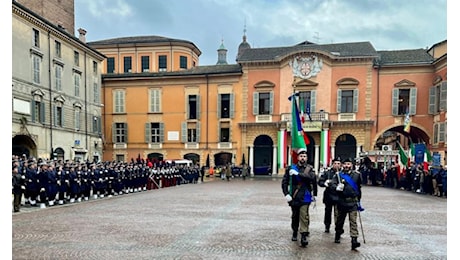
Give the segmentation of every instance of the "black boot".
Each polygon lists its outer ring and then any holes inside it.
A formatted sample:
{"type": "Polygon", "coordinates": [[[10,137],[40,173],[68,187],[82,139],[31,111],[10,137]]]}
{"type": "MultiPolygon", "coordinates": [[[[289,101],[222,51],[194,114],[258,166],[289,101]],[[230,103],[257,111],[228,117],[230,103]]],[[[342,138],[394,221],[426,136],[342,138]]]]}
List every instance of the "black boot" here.
{"type": "Polygon", "coordinates": [[[340,238],[341,234],[336,232],[335,234],[335,238],[334,242],[336,243],[340,243],[340,238]]]}
{"type": "Polygon", "coordinates": [[[298,233],[297,231],[294,231],[292,235],[291,241],[292,240],[293,241],[297,241],[297,237],[298,233]]]}
{"type": "Polygon", "coordinates": [[[327,225],[325,227],[325,233],[330,233],[330,227],[331,226],[327,225]]]}
{"type": "Polygon", "coordinates": [[[308,233],[301,233],[301,245],[302,247],[306,247],[308,245],[307,234],[308,233]]]}
{"type": "Polygon", "coordinates": [[[354,250],[358,247],[360,247],[360,243],[357,241],[357,237],[352,237],[351,246],[352,250],[354,250]]]}

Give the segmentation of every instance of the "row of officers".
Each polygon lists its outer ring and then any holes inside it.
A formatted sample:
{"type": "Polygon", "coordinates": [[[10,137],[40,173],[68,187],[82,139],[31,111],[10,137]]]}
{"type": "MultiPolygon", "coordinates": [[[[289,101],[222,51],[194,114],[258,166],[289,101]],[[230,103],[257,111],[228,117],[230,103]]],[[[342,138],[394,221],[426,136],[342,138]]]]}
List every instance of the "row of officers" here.
{"type": "Polygon", "coordinates": [[[169,164],[161,164],[149,167],[144,163],[132,163],[108,162],[95,164],[79,163],[36,162],[35,160],[13,160],[13,178],[12,182],[13,206],[15,212],[19,212],[22,199],[31,206],[38,206],[44,208],[58,204],[72,203],[87,200],[91,197],[95,199],[142,191],[198,182],[200,172],[198,166],[177,166],[169,164]]]}

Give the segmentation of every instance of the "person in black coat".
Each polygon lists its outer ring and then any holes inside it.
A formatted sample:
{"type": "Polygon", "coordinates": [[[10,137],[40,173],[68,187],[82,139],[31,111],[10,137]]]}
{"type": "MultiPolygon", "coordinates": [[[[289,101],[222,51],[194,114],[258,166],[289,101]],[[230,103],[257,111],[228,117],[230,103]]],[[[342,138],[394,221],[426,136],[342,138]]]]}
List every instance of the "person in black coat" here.
{"type": "Polygon", "coordinates": [[[14,212],[19,212],[20,210],[21,202],[23,193],[25,189],[25,176],[19,173],[19,166],[17,165],[13,165],[12,170],[12,193],[14,197],[13,198],[13,208],[14,212]]]}
{"type": "Polygon", "coordinates": [[[360,205],[362,180],[359,172],[353,170],[353,164],[351,159],[345,159],[343,162],[343,168],[341,172],[335,175],[330,184],[331,188],[336,189],[339,198],[337,205],[338,213],[335,230],[335,243],[340,243],[340,237],[344,232],[343,227],[347,216],[348,216],[350,229],[351,245],[352,251],[361,245],[360,244],[357,239],[359,234],[357,222],[358,212],[363,210],[360,205]]]}
{"type": "Polygon", "coordinates": [[[317,195],[317,184],[316,175],[313,167],[307,163],[307,156],[306,149],[300,148],[297,153],[297,164],[290,165],[284,175],[282,181],[282,191],[292,211],[291,220],[291,227],[293,231],[292,241],[297,241],[298,232],[301,232],[301,245],[304,247],[308,245],[309,227],[310,220],[309,213],[309,207],[312,201],[313,203],[317,195]]]}
{"type": "Polygon", "coordinates": [[[330,226],[332,222],[332,218],[331,216],[333,212],[334,216],[334,224],[336,223],[338,212],[337,208],[338,196],[337,191],[329,185],[331,181],[335,176],[337,174],[341,171],[341,162],[340,158],[335,158],[332,162],[332,168],[322,173],[319,178],[318,183],[319,187],[324,187],[323,200],[324,205],[325,203],[325,213],[324,218],[325,232],[328,233],[330,232],[330,226]]]}

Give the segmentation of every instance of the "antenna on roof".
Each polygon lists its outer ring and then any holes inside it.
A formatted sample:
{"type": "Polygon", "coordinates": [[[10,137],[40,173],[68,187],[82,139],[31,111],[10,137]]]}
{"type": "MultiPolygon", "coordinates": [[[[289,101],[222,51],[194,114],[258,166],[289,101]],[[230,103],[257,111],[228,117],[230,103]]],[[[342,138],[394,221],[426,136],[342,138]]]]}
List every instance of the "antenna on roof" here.
{"type": "Polygon", "coordinates": [[[319,32],[315,32],[314,36],[313,37],[316,43],[319,43],[320,42],[319,39],[320,41],[319,32]]]}

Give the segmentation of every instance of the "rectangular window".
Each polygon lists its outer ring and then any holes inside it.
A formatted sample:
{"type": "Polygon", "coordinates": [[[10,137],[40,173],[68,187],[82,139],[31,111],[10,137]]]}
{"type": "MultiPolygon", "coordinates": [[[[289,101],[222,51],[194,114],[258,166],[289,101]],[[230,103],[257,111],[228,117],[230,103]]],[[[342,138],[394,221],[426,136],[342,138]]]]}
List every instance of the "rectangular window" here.
{"type": "Polygon", "coordinates": [[[78,67],[80,66],[79,52],[75,51],[74,52],[74,65],[78,67]]]}
{"type": "Polygon", "coordinates": [[[150,110],[149,112],[153,113],[157,113],[161,112],[161,90],[157,89],[151,89],[150,92],[150,110]]]}
{"type": "Polygon", "coordinates": [[[96,75],[98,71],[98,65],[96,61],[93,61],[93,74],[95,74],[96,75]]]}
{"type": "Polygon", "coordinates": [[[343,113],[352,113],[354,112],[353,107],[353,90],[342,90],[341,93],[341,105],[340,112],[343,113]]]}
{"type": "Polygon", "coordinates": [[[187,141],[190,143],[196,143],[197,141],[197,129],[193,128],[188,128],[187,131],[187,141]]]}
{"type": "Polygon", "coordinates": [[[45,123],[45,112],[44,103],[43,103],[39,101],[33,101],[32,121],[34,122],[45,123]]]}
{"type": "Polygon", "coordinates": [[[117,143],[126,143],[127,138],[126,137],[126,123],[115,123],[115,129],[114,142],[117,143]]]}
{"type": "Polygon", "coordinates": [[[33,55],[33,79],[34,83],[40,84],[41,68],[41,58],[39,56],[35,55],[33,55]]]}
{"type": "Polygon", "coordinates": [[[55,88],[57,91],[61,91],[62,89],[62,73],[63,69],[62,66],[58,65],[56,65],[55,68],[55,88]]]}
{"type": "Polygon", "coordinates": [[[55,41],[55,53],[56,57],[61,58],[61,43],[59,41],[55,41]]]}
{"type": "Polygon", "coordinates": [[[259,93],[259,115],[270,114],[270,93],[259,93]]]}
{"type": "Polygon", "coordinates": [[[40,34],[38,30],[37,29],[33,29],[33,46],[39,48],[40,48],[40,34]]]}
{"type": "Polygon", "coordinates": [[[445,122],[441,122],[443,123],[439,123],[439,142],[445,142],[446,140],[446,135],[447,123],[445,122]]]}
{"type": "Polygon", "coordinates": [[[112,56],[111,58],[107,58],[107,73],[114,73],[115,69],[115,60],[112,56]]]}
{"type": "Polygon", "coordinates": [[[398,115],[404,115],[409,112],[410,98],[410,89],[399,89],[398,109],[398,115]]]}
{"type": "Polygon", "coordinates": [[[93,118],[93,128],[92,128],[94,133],[99,133],[100,135],[101,131],[101,117],[95,116],[93,118]]]}
{"type": "Polygon", "coordinates": [[[220,96],[221,100],[220,107],[220,112],[221,118],[230,118],[230,94],[221,94],[220,96]]]}
{"type": "Polygon", "coordinates": [[[195,95],[189,95],[188,98],[188,112],[189,116],[188,119],[197,119],[197,96],[195,95]]]}
{"type": "Polygon", "coordinates": [[[132,72],[132,64],[131,64],[132,62],[131,57],[124,57],[124,73],[128,73],[132,72]]]}
{"type": "Polygon", "coordinates": [[[125,156],[122,154],[117,154],[116,157],[117,162],[125,162],[125,156]]]}
{"type": "Polygon", "coordinates": [[[187,69],[187,57],[185,56],[180,56],[180,68],[183,69],[187,69]]]}
{"type": "Polygon", "coordinates": [[[141,62],[142,72],[149,72],[149,56],[142,56],[141,58],[141,62]]]}
{"type": "Polygon", "coordinates": [[[160,143],[161,141],[161,134],[160,136],[161,130],[160,123],[150,123],[150,142],[153,143],[160,143]]]}
{"type": "Polygon", "coordinates": [[[100,91],[96,78],[95,81],[93,84],[93,91],[94,95],[93,98],[93,102],[98,104],[99,102],[100,104],[100,96],[99,91],[100,91]]]}
{"type": "Polygon", "coordinates": [[[74,95],[77,97],[81,96],[80,95],[80,83],[81,75],[77,73],[75,73],[74,76],[74,95]]]}
{"type": "Polygon", "coordinates": [[[63,125],[63,108],[59,106],[57,108],[56,106],[56,111],[55,120],[56,126],[62,127],[63,125]]]}
{"type": "Polygon", "coordinates": [[[165,55],[161,55],[160,54],[158,63],[159,65],[159,71],[162,72],[167,70],[167,56],[165,55]]]}
{"type": "Polygon", "coordinates": [[[114,105],[115,111],[113,112],[118,113],[124,113],[125,111],[125,92],[122,90],[116,90],[115,93],[115,107],[114,105]]]}
{"type": "Polygon", "coordinates": [[[229,142],[230,140],[230,129],[228,125],[226,125],[222,124],[220,130],[220,140],[218,141],[223,142],[229,142]]]}
{"type": "Polygon", "coordinates": [[[74,119],[75,121],[75,130],[80,130],[80,123],[81,117],[81,113],[80,109],[76,108],[78,109],[75,109],[74,119]]]}

